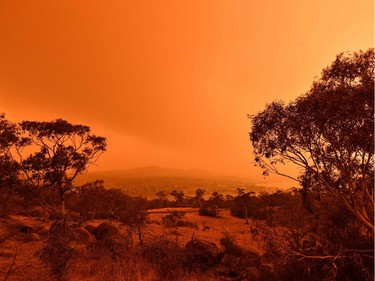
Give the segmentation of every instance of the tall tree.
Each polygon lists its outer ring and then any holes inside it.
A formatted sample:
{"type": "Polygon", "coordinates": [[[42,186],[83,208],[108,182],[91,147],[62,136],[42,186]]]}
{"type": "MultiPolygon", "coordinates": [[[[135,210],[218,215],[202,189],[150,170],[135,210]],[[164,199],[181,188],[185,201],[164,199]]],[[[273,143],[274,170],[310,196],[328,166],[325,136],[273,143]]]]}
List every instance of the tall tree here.
{"type": "Polygon", "coordinates": [[[370,49],[365,52],[338,55],[332,65],[323,70],[321,77],[314,82],[309,92],[288,104],[278,101],[272,103],[263,111],[254,116],[250,116],[252,123],[250,138],[254,148],[255,162],[264,169],[264,174],[274,173],[291,178],[299,182],[305,188],[313,188],[321,192],[327,192],[339,199],[342,203],[373,235],[374,227],[373,217],[374,213],[374,87],[374,50],[370,49]],[[280,172],[279,164],[291,163],[299,167],[301,172],[297,178],[280,172]]]}
{"type": "Polygon", "coordinates": [[[0,114],[0,187],[8,187],[14,184],[18,181],[18,175],[19,169],[17,162],[13,158],[11,151],[20,141],[21,138],[19,129],[17,125],[5,119],[5,114],[0,114]]]}
{"type": "Polygon", "coordinates": [[[176,206],[182,206],[185,200],[185,195],[183,191],[178,192],[177,190],[174,190],[169,194],[175,198],[176,206]]]}
{"type": "Polygon", "coordinates": [[[256,194],[253,192],[245,192],[245,189],[243,188],[237,188],[237,195],[234,199],[235,204],[240,208],[243,208],[244,213],[245,217],[245,224],[249,224],[249,217],[248,210],[251,198],[256,194]]]}
{"type": "Polygon", "coordinates": [[[157,196],[160,203],[160,207],[168,207],[168,203],[169,203],[168,199],[168,195],[166,191],[159,191],[156,193],[156,197],[157,196]]]}
{"type": "Polygon", "coordinates": [[[56,189],[60,195],[61,201],[61,211],[65,213],[65,194],[73,188],[73,181],[77,176],[85,171],[89,165],[95,162],[98,158],[106,149],[106,139],[92,134],[88,126],[71,124],[61,118],[51,122],[23,121],[20,126],[29,141],[24,141],[24,145],[19,147],[20,164],[21,168],[25,175],[28,182],[32,185],[43,185],[50,186],[56,189]],[[31,144],[33,153],[24,159],[21,150],[31,144]]]}
{"type": "Polygon", "coordinates": [[[202,205],[202,203],[203,195],[204,195],[206,191],[204,189],[200,188],[199,187],[196,191],[196,195],[195,197],[198,203],[199,207],[203,206],[202,205]]]}
{"type": "Polygon", "coordinates": [[[216,191],[214,191],[209,198],[208,201],[209,204],[216,207],[217,208],[222,208],[225,200],[223,195],[220,193],[216,191]]]}

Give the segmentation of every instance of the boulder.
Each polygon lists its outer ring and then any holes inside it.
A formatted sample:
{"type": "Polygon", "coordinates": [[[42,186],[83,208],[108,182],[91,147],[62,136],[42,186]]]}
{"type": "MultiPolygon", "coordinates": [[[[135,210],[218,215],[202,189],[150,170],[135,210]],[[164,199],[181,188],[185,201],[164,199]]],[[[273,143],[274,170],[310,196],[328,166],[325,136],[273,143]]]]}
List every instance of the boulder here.
{"type": "Polygon", "coordinates": [[[106,240],[104,241],[115,239],[119,234],[119,230],[117,226],[111,223],[107,222],[103,222],[97,227],[95,233],[95,237],[99,240],[106,240]]]}
{"type": "Polygon", "coordinates": [[[88,244],[94,241],[94,237],[93,236],[89,231],[82,227],[78,227],[73,230],[73,236],[74,240],[83,244],[88,244]]]}
{"type": "Polygon", "coordinates": [[[262,275],[260,270],[258,268],[254,267],[247,267],[245,271],[246,273],[246,277],[247,275],[248,280],[252,280],[256,281],[257,280],[261,280],[262,275]]]}
{"type": "Polygon", "coordinates": [[[48,232],[48,230],[42,225],[37,225],[39,226],[34,226],[33,228],[33,232],[40,235],[41,236],[45,236],[48,232]]]}
{"type": "Polygon", "coordinates": [[[19,232],[25,233],[29,233],[33,232],[33,226],[28,223],[29,222],[22,221],[18,219],[11,216],[9,219],[3,221],[0,226],[1,230],[5,230],[5,232],[11,232],[15,234],[19,232]]]}
{"type": "Polygon", "coordinates": [[[190,261],[200,266],[201,268],[206,269],[216,264],[220,263],[223,256],[222,252],[215,243],[199,239],[195,239],[188,242],[185,247],[190,261]]]}
{"type": "Polygon", "coordinates": [[[50,227],[48,231],[48,235],[57,239],[60,239],[65,240],[65,239],[69,240],[73,238],[73,230],[72,225],[70,225],[67,221],[63,220],[58,220],[60,221],[55,221],[50,227]]]}
{"type": "Polygon", "coordinates": [[[94,225],[88,224],[84,226],[85,229],[93,235],[95,235],[96,227],[94,225]]]}
{"type": "Polygon", "coordinates": [[[41,239],[39,234],[35,233],[28,233],[25,237],[25,242],[30,242],[39,241],[41,239]]]}

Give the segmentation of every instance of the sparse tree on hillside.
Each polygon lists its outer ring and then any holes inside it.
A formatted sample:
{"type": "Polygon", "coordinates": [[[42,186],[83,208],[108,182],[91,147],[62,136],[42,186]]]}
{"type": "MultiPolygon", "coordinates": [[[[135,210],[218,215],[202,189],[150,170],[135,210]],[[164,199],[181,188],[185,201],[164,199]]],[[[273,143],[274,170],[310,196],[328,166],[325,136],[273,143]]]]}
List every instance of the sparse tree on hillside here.
{"type": "Polygon", "coordinates": [[[199,205],[200,208],[202,206],[202,202],[203,196],[204,195],[206,191],[203,189],[200,188],[196,190],[196,199],[199,205]]]}
{"type": "Polygon", "coordinates": [[[348,55],[340,54],[329,68],[324,69],[320,78],[314,82],[309,92],[288,104],[278,101],[272,103],[263,111],[250,118],[252,122],[250,137],[254,148],[255,162],[264,169],[264,174],[274,173],[292,178],[300,183],[304,188],[313,188],[321,192],[328,192],[339,200],[373,235],[374,227],[374,81],[374,49],[363,52],[359,52],[348,55]],[[296,178],[280,171],[279,164],[291,163],[299,167],[301,171],[300,177],[296,178]]]}
{"type": "Polygon", "coordinates": [[[245,216],[245,223],[248,224],[249,224],[248,215],[248,209],[251,197],[252,196],[256,195],[255,194],[254,192],[245,192],[244,188],[237,188],[238,195],[234,198],[234,200],[235,204],[239,206],[241,208],[243,208],[245,216]]]}
{"type": "Polygon", "coordinates": [[[166,191],[160,191],[156,193],[156,195],[158,198],[161,204],[161,207],[165,207],[166,205],[168,208],[168,202],[169,202],[167,198],[168,198],[168,195],[166,191]]]}
{"type": "Polygon", "coordinates": [[[98,158],[106,149],[106,139],[92,134],[88,126],[71,124],[64,120],[59,119],[51,122],[25,121],[20,123],[20,127],[27,136],[28,142],[24,141],[24,146],[18,148],[21,169],[26,177],[28,183],[34,186],[41,185],[50,186],[58,191],[61,199],[61,211],[65,213],[65,194],[73,188],[73,182],[76,177],[84,172],[90,164],[94,163],[98,158]],[[21,149],[30,144],[34,152],[24,159],[21,149]]]}
{"type": "Polygon", "coordinates": [[[160,191],[156,193],[156,195],[159,199],[164,201],[165,200],[166,200],[168,195],[167,194],[165,191],[160,191]]]}
{"type": "Polygon", "coordinates": [[[223,206],[225,200],[224,197],[225,196],[220,193],[216,191],[212,193],[208,201],[208,203],[216,208],[224,207],[223,206]]]}
{"type": "Polygon", "coordinates": [[[183,191],[178,192],[177,190],[174,190],[169,194],[175,198],[176,206],[182,206],[183,202],[184,204],[185,196],[183,191]]]}

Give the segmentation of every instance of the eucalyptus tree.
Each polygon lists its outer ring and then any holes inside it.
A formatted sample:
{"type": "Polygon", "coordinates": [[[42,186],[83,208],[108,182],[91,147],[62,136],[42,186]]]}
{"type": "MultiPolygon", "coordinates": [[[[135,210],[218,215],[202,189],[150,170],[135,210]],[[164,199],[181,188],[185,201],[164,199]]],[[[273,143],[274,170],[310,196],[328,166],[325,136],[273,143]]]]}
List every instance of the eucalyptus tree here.
{"type": "Polygon", "coordinates": [[[253,116],[249,116],[252,122],[250,137],[254,149],[255,163],[263,168],[264,176],[273,173],[291,178],[299,182],[302,187],[328,193],[336,197],[357,218],[360,223],[373,233],[374,229],[374,82],[374,49],[348,54],[339,54],[331,65],[322,71],[321,77],[315,81],[308,92],[288,104],[281,101],[272,102],[261,112],[253,116]],[[301,173],[297,178],[280,171],[280,164],[290,163],[300,168],[301,173]]]}
{"type": "Polygon", "coordinates": [[[61,202],[61,211],[65,213],[65,194],[73,189],[73,182],[76,177],[86,171],[89,165],[93,164],[106,149],[106,139],[91,133],[90,127],[82,125],[74,125],[62,119],[58,119],[50,122],[24,121],[19,124],[24,136],[22,143],[18,147],[18,153],[20,157],[20,167],[25,176],[27,182],[34,186],[45,186],[53,188],[57,191],[60,196],[61,202]],[[29,147],[30,154],[25,158],[22,151],[25,147],[29,147]]]}

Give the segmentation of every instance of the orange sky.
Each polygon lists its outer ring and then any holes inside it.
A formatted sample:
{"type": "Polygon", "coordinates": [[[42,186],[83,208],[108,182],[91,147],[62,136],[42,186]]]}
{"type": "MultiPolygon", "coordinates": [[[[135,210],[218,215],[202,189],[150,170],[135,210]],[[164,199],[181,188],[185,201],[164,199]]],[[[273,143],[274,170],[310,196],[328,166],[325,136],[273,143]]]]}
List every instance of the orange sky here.
{"type": "Polygon", "coordinates": [[[320,71],[331,63],[337,53],[374,47],[374,13],[373,1],[318,0],[250,1],[206,1],[202,0],[176,1],[102,1],[0,0],[0,112],[4,110],[9,120],[50,120],[58,118],[91,126],[94,132],[108,138],[108,150],[92,170],[106,170],[151,165],[181,168],[199,168],[261,179],[261,171],[252,165],[251,145],[248,139],[250,123],[245,114],[258,112],[268,103],[276,99],[291,100],[306,91],[320,71]]]}

